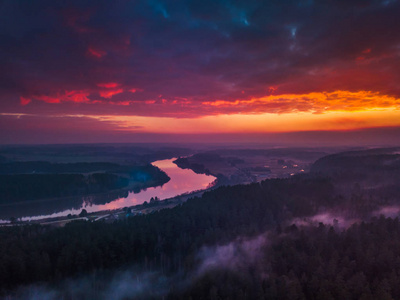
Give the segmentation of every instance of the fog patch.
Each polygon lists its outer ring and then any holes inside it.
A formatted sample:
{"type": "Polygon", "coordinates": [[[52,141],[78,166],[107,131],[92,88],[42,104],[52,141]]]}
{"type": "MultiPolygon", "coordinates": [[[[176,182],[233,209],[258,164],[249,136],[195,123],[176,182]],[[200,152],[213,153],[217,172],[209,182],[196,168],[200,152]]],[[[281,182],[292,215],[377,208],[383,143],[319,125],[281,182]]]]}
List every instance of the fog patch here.
{"type": "Polygon", "coordinates": [[[348,229],[351,225],[360,221],[359,219],[352,218],[348,218],[343,214],[336,213],[330,212],[325,212],[323,213],[317,214],[313,216],[300,218],[296,218],[291,221],[291,223],[297,226],[317,226],[321,223],[332,226],[336,229],[348,229]]]}
{"type": "Polygon", "coordinates": [[[226,245],[209,247],[203,247],[196,257],[201,261],[196,275],[200,276],[211,269],[236,269],[245,268],[256,264],[262,256],[263,250],[268,243],[267,234],[265,233],[251,239],[238,238],[234,241],[226,245]]]}
{"type": "Polygon", "coordinates": [[[156,297],[163,297],[168,293],[172,278],[167,277],[158,272],[136,272],[132,269],[127,271],[117,271],[111,278],[106,276],[100,279],[97,275],[88,276],[83,278],[66,280],[59,284],[55,287],[51,287],[43,285],[33,285],[22,287],[10,294],[5,298],[26,300],[31,299],[51,300],[68,299],[91,299],[106,300],[111,299],[115,300],[130,299],[146,299],[156,297]]]}
{"type": "Polygon", "coordinates": [[[390,206],[383,206],[381,207],[377,210],[373,212],[372,213],[373,216],[378,216],[383,215],[386,217],[394,218],[399,217],[400,213],[400,205],[394,205],[390,206]]]}
{"type": "MultiPolygon", "coordinates": [[[[35,284],[21,287],[14,291],[6,295],[6,299],[19,299],[23,300],[38,299],[44,300],[75,299],[117,300],[130,299],[161,299],[166,297],[172,290],[181,291],[189,286],[208,271],[219,269],[235,270],[236,271],[245,270],[251,267],[257,268],[258,263],[263,257],[263,251],[269,245],[267,236],[269,234],[265,233],[253,238],[240,237],[225,245],[218,246],[202,247],[200,251],[196,254],[197,262],[197,267],[185,274],[178,272],[167,276],[160,272],[150,272],[138,271],[134,268],[130,268],[124,271],[112,271],[107,275],[101,272],[86,276],[73,279],[67,279],[55,285],[39,284],[35,284]]],[[[264,274],[259,270],[260,275],[264,274]]]]}

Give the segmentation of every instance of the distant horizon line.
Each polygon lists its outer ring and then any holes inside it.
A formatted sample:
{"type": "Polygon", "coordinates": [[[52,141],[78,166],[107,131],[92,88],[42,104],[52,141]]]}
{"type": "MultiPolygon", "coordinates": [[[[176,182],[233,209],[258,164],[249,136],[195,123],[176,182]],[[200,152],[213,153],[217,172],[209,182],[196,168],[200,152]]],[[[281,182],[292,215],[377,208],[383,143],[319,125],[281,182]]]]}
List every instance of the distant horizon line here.
{"type": "Polygon", "coordinates": [[[306,147],[325,146],[329,147],[336,146],[364,146],[371,147],[400,146],[400,127],[396,126],[389,127],[377,127],[349,130],[323,130],[301,131],[275,132],[246,132],[226,133],[222,132],[218,133],[196,133],[192,134],[182,133],[150,133],[138,132],[134,133],[114,132],[92,132],[89,134],[81,132],[61,133],[56,134],[52,133],[35,132],[28,135],[19,135],[20,132],[5,132],[0,137],[0,146],[34,145],[78,145],[91,144],[95,145],[106,144],[120,145],[127,144],[154,144],[175,145],[179,144],[216,145],[245,145],[277,147],[306,147]]]}

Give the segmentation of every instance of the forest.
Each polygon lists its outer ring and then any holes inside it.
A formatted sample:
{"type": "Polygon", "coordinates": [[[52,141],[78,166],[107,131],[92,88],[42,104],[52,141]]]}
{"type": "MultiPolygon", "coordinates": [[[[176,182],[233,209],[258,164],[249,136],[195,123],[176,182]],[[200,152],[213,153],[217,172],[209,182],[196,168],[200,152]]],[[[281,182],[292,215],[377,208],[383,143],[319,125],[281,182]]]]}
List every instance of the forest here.
{"type": "MultiPolygon", "coordinates": [[[[136,274],[157,273],[159,278],[165,278],[166,291],[163,297],[173,299],[399,299],[400,249],[400,224],[398,218],[373,217],[376,210],[383,205],[396,205],[396,197],[379,198],[377,192],[363,187],[364,177],[347,183],[347,193],[342,194],[343,184],[337,186],[337,177],[326,174],[321,168],[315,172],[278,179],[270,179],[246,185],[223,186],[203,194],[202,198],[193,198],[182,204],[173,208],[127,218],[113,223],[75,221],[60,229],[40,225],[5,227],[0,228],[0,294],[18,296],[21,291],[18,287],[34,284],[50,288],[59,287],[65,279],[88,277],[91,283],[84,299],[96,299],[101,292],[108,274],[135,266],[136,274]],[[330,225],[303,221],[325,212],[332,212],[345,218],[350,215],[358,221],[349,228],[336,219],[330,225]]],[[[123,299],[162,299],[156,289],[150,289],[144,294],[128,296],[123,299]]],[[[61,290],[57,293],[67,299],[74,299],[68,290],[61,290]]],[[[391,188],[381,176],[379,191],[391,188]]],[[[391,164],[396,164],[398,160],[397,154],[389,153],[391,164]]],[[[387,177],[397,173],[397,168],[389,168],[387,177]]],[[[340,166],[342,157],[338,157],[336,163],[340,166]]],[[[371,169],[372,177],[380,173],[378,168],[375,175],[371,169]]]]}
{"type": "Polygon", "coordinates": [[[321,223],[318,227],[298,228],[295,224],[282,230],[277,230],[268,237],[274,242],[270,245],[265,244],[261,247],[257,262],[249,263],[231,268],[218,268],[210,269],[184,291],[173,292],[169,293],[169,299],[346,299],[400,299],[400,222],[398,218],[392,219],[382,217],[373,219],[367,223],[355,224],[343,232],[339,232],[332,227],[321,223]]]}

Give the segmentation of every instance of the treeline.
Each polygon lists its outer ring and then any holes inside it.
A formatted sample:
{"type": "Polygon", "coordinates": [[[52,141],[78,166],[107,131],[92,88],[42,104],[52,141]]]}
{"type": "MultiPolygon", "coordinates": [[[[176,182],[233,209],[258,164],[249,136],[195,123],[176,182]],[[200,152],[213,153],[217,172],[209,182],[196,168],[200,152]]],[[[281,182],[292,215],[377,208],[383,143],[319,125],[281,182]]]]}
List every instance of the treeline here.
{"type": "Polygon", "coordinates": [[[21,201],[28,201],[49,198],[83,195],[106,192],[110,190],[123,188],[128,186],[129,180],[117,175],[105,173],[95,173],[86,176],[79,174],[36,174],[0,175],[0,203],[9,203],[21,201]]]}
{"type": "Polygon", "coordinates": [[[92,171],[98,168],[108,167],[108,171],[99,173],[83,174],[76,173],[66,174],[14,174],[0,175],[0,203],[9,203],[50,198],[77,196],[101,193],[119,189],[126,188],[137,192],[144,188],[162,185],[170,180],[170,177],[158,168],[150,164],[142,166],[124,166],[113,164],[104,163],[72,164],[49,164],[41,162],[28,162],[21,165],[25,171],[33,166],[41,166],[42,170],[55,171],[67,170],[74,171],[92,171]]]}
{"type": "Polygon", "coordinates": [[[313,165],[310,172],[324,174],[329,176],[340,182],[352,182],[357,181],[374,186],[377,182],[382,184],[393,183],[397,184],[400,177],[400,154],[394,154],[392,149],[380,149],[380,151],[364,151],[346,152],[327,156],[317,160],[313,165]]]}
{"type": "Polygon", "coordinates": [[[93,162],[100,161],[124,163],[128,162],[132,164],[148,164],[156,160],[168,159],[179,156],[184,156],[193,153],[193,150],[182,147],[175,147],[152,144],[143,144],[140,146],[132,144],[71,144],[69,145],[62,144],[58,145],[17,145],[19,146],[4,145],[0,146],[0,161],[24,161],[29,160],[33,161],[42,160],[48,161],[89,162],[93,162]]]}
{"type": "Polygon", "coordinates": [[[25,162],[14,162],[0,163],[0,174],[16,174],[49,173],[55,174],[62,173],[86,173],[100,171],[117,171],[121,166],[117,164],[113,163],[102,162],[84,163],[52,163],[44,161],[29,161],[25,162]]]}
{"type": "Polygon", "coordinates": [[[400,156],[398,148],[390,148],[388,149],[374,149],[363,151],[357,151],[345,152],[327,156],[316,161],[311,168],[311,173],[329,177],[336,188],[338,194],[355,199],[363,198],[364,206],[368,203],[374,205],[374,204],[385,205],[398,203],[398,196],[400,192],[400,156]]]}
{"type": "Polygon", "coordinates": [[[127,175],[129,179],[129,189],[136,193],[140,192],[143,188],[153,187],[162,185],[168,182],[170,178],[167,174],[158,168],[150,164],[142,166],[125,166],[120,168],[116,174],[127,175]]]}
{"type": "Polygon", "coordinates": [[[176,159],[174,162],[177,166],[183,169],[190,169],[194,171],[195,173],[199,174],[203,174],[210,175],[210,171],[209,170],[205,168],[204,164],[195,162],[190,162],[188,158],[184,157],[183,157],[176,159]]]}
{"type": "Polygon", "coordinates": [[[394,219],[381,217],[373,219],[370,223],[355,224],[343,232],[339,232],[321,223],[319,227],[297,228],[294,224],[282,232],[277,232],[269,237],[270,243],[264,246],[262,255],[255,265],[250,263],[245,267],[240,268],[214,268],[195,281],[191,286],[184,291],[171,292],[168,299],[325,299],[400,299],[400,223],[398,218],[394,219]]]}

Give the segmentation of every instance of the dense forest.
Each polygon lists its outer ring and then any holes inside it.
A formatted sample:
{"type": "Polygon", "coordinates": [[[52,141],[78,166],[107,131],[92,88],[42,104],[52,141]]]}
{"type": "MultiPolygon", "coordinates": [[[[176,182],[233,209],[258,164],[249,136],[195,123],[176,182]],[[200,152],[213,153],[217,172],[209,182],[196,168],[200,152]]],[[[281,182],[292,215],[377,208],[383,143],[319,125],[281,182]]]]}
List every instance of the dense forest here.
{"type": "Polygon", "coordinates": [[[110,171],[118,170],[121,166],[119,164],[104,162],[82,163],[53,163],[45,161],[15,161],[13,162],[7,162],[0,163],[0,174],[38,174],[49,173],[53,174],[68,173],[87,173],[103,171],[105,170],[110,171]]]}
{"type": "MultiPolygon", "coordinates": [[[[204,165],[200,163],[191,163],[188,158],[185,157],[181,157],[177,159],[173,162],[179,167],[183,169],[190,169],[194,171],[195,173],[200,174],[205,174],[210,175],[210,170],[206,169],[204,165]]],[[[217,155],[207,155],[207,160],[216,158],[218,160],[222,160],[220,159],[222,158],[217,155]]],[[[205,155],[196,154],[192,156],[192,159],[196,159],[200,156],[204,157],[205,155]]]]}
{"type": "MultiPolygon", "coordinates": [[[[400,250],[400,224],[398,219],[371,217],[380,206],[396,204],[394,198],[378,199],[377,195],[371,196],[368,189],[362,187],[363,177],[347,183],[350,194],[341,194],[342,186],[337,186],[338,176],[325,173],[321,167],[318,171],[282,179],[272,179],[246,185],[222,186],[173,208],[127,218],[110,224],[103,222],[73,222],[62,228],[53,228],[37,225],[0,228],[0,290],[3,295],[18,295],[17,286],[32,284],[43,284],[48,287],[57,287],[67,278],[89,276],[91,284],[84,299],[95,299],[101,293],[106,274],[134,266],[136,274],[158,274],[156,287],[164,277],[166,289],[164,296],[173,299],[382,299],[399,298],[400,250]],[[333,212],[344,217],[349,216],[359,220],[357,224],[347,228],[337,220],[332,220],[332,226],[297,221],[309,219],[324,212],[333,212]]],[[[161,298],[158,290],[153,288],[145,294],[130,298],[161,298]]],[[[62,290],[63,299],[74,299],[67,290],[62,290]]],[[[381,191],[386,190],[385,177],[381,177],[381,191]]],[[[397,163],[397,154],[392,154],[390,164],[397,163]]],[[[395,176],[398,169],[392,168],[388,176],[395,176]]],[[[378,176],[379,167],[375,174],[371,169],[371,176],[378,176]]],[[[338,165],[342,164],[340,156],[337,160],[338,165]]]]}
{"type": "Polygon", "coordinates": [[[277,231],[268,236],[272,244],[264,243],[259,251],[256,263],[248,260],[243,264],[232,267],[222,267],[218,265],[210,269],[183,291],[172,291],[169,295],[169,299],[321,299],[400,299],[400,222],[398,218],[394,219],[382,217],[367,223],[355,224],[343,232],[338,232],[332,227],[321,224],[317,227],[298,228],[295,224],[282,231],[277,231]]]}
{"type": "Polygon", "coordinates": [[[59,197],[82,195],[105,192],[110,190],[122,188],[128,186],[128,179],[113,174],[99,173],[95,173],[86,176],[79,174],[29,174],[7,175],[0,175],[0,185],[1,203],[7,203],[59,197]]]}

